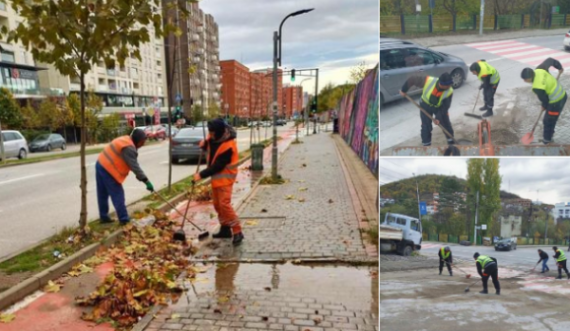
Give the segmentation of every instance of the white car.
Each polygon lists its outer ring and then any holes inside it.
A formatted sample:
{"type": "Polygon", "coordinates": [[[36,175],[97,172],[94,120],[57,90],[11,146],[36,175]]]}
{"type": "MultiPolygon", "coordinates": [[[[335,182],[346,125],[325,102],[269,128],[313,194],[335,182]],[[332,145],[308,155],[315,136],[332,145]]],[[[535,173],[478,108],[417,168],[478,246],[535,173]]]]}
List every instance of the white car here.
{"type": "Polygon", "coordinates": [[[565,36],[563,43],[565,50],[570,51],[570,31],[566,33],[565,36]]]}
{"type": "MultiPolygon", "coordinates": [[[[6,159],[11,158],[16,158],[22,159],[26,158],[29,151],[27,142],[23,135],[19,131],[5,130],[1,132],[2,134],[5,156],[6,154],[6,159]]],[[[0,160],[2,157],[0,154],[0,160]]]]}

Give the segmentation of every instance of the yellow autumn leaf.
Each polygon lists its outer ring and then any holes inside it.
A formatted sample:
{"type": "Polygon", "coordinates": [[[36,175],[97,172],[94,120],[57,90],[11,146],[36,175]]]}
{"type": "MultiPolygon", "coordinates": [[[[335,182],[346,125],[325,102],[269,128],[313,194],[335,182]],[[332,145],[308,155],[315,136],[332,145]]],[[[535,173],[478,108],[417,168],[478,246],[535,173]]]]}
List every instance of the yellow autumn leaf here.
{"type": "Polygon", "coordinates": [[[254,220],[249,220],[245,222],[245,225],[250,226],[254,226],[258,225],[258,221],[254,220]]]}
{"type": "Polygon", "coordinates": [[[305,187],[301,187],[300,189],[299,187],[299,191],[304,192],[302,191],[306,191],[309,189],[305,187]]]}
{"type": "Polygon", "coordinates": [[[0,314],[0,322],[3,323],[9,323],[15,319],[15,315],[13,314],[0,314]]]}
{"type": "Polygon", "coordinates": [[[301,202],[305,202],[305,199],[303,198],[299,198],[298,201],[301,202]]]}
{"type": "Polygon", "coordinates": [[[52,281],[48,281],[48,284],[44,287],[44,291],[48,293],[56,293],[60,291],[61,287],[61,286],[57,284],[52,281]]]}
{"type": "Polygon", "coordinates": [[[171,317],[171,319],[178,319],[182,316],[179,314],[172,314],[171,317]]]}
{"type": "Polygon", "coordinates": [[[286,195],[285,198],[287,200],[291,200],[295,199],[294,195],[286,195]]]}

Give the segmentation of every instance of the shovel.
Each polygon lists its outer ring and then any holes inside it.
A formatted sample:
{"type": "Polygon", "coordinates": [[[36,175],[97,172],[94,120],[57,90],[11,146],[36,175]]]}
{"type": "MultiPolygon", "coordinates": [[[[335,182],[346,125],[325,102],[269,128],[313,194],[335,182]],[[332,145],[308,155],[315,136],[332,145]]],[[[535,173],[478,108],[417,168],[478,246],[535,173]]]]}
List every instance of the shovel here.
{"type": "MultiPolygon", "coordinates": [[[[526,134],[521,138],[521,142],[525,145],[528,145],[532,143],[534,139],[534,135],[533,134],[535,130],[539,120],[541,116],[544,111],[544,109],[542,109],[532,129],[532,131],[526,134]]],[[[561,74],[561,72],[559,72],[557,78],[557,82],[561,74]]]]}
{"type": "Polygon", "coordinates": [[[481,120],[483,119],[481,115],[478,115],[474,114],[474,111],[478,101],[481,91],[481,89],[479,89],[477,96],[476,101],[474,105],[471,113],[464,113],[465,116],[476,118],[481,120]]]}
{"type": "MultiPolygon", "coordinates": [[[[418,108],[428,117],[435,123],[435,121],[431,115],[426,111],[410,97],[406,94],[403,95],[418,108]]],[[[444,133],[449,139],[453,140],[454,144],[457,144],[457,142],[452,136],[442,125],[438,124],[435,124],[439,126],[444,133]]]]}

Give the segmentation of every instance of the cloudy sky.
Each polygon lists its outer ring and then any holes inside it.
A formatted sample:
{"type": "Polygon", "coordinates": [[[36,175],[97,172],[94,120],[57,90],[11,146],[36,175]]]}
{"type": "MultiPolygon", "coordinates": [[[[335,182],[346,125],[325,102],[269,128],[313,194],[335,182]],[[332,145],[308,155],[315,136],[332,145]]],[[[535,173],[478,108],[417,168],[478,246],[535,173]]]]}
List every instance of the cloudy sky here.
{"type": "MultiPolygon", "coordinates": [[[[220,56],[221,60],[236,59],[253,70],[272,66],[273,46],[273,31],[277,30],[282,19],[288,14],[301,9],[316,8],[307,14],[289,18],[283,26],[282,66],[288,69],[297,68],[320,68],[319,79],[319,88],[330,82],[337,84],[345,83],[349,78],[350,68],[363,61],[372,69],[378,62],[378,24],[379,0],[202,0],[199,5],[205,12],[213,15],[220,28],[220,56]]],[[[303,84],[308,89],[315,81],[308,81],[303,84]]],[[[294,83],[298,84],[303,77],[298,77],[294,83]]],[[[287,77],[284,82],[290,82],[287,77]]]]}
{"type": "MultiPolygon", "coordinates": [[[[536,200],[538,188],[538,199],[548,204],[570,201],[570,159],[556,158],[545,159],[519,158],[502,158],[500,162],[500,173],[502,177],[502,184],[501,189],[506,190],[528,199],[536,200]]],[[[383,184],[407,177],[412,177],[412,173],[419,174],[430,174],[453,175],[465,179],[467,175],[466,159],[448,158],[442,159],[410,158],[404,159],[380,158],[380,182],[383,184]]]]}

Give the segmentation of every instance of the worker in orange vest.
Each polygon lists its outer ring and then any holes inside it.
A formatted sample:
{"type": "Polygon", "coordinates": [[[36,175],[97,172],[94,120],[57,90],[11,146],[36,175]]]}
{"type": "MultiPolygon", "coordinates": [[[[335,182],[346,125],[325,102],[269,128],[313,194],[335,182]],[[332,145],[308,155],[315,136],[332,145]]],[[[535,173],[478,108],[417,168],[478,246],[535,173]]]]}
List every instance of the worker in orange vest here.
{"type": "Polygon", "coordinates": [[[147,190],[153,192],[154,188],[152,184],[148,179],[137,161],[138,154],[137,150],[145,144],[146,139],[146,135],[144,131],[139,129],[134,129],[130,136],[127,135],[116,138],[100,153],[96,166],[96,181],[100,223],[110,223],[112,221],[108,214],[109,210],[108,198],[111,198],[119,220],[122,225],[127,224],[130,220],[125,203],[125,199],[124,190],[122,185],[131,170],[135,174],[137,179],[146,185],[147,190]]]}
{"type": "Polygon", "coordinates": [[[233,238],[233,245],[240,245],[244,238],[239,219],[231,204],[232,191],[238,172],[238,163],[239,159],[236,139],[237,133],[230,125],[225,123],[223,119],[218,118],[208,122],[209,137],[199,145],[207,152],[207,161],[208,167],[204,170],[194,175],[194,181],[206,178],[211,177],[213,204],[218,216],[221,227],[219,233],[212,236],[215,238],[233,238]]]}

